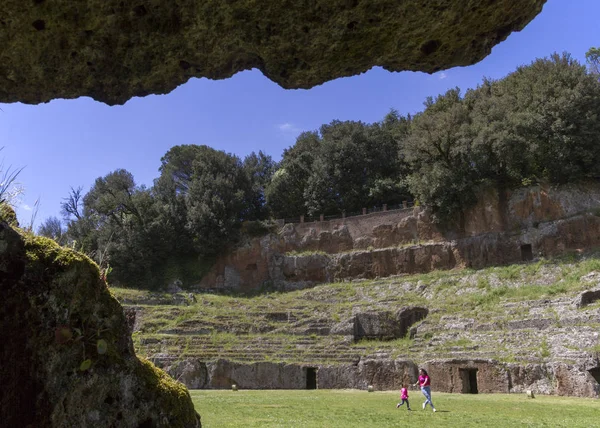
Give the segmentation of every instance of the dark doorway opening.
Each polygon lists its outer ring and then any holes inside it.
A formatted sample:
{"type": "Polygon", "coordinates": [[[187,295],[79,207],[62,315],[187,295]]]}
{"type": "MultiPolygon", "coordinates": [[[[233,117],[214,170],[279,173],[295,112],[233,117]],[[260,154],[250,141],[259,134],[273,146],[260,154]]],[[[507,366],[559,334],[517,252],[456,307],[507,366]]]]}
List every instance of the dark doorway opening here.
{"type": "Polygon", "coordinates": [[[521,250],[521,257],[522,261],[529,261],[533,260],[533,256],[532,245],[530,244],[524,244],[520,246],[521,250]]]}
{"type": "Polygon", "coordinates": [[[462,382],[462,393],[473,394],[477,394],[478,392],[477,377],[477,373],[478,369],[460,369],[460,375],[462,382]]]}
{"type": "Polygon", "coordinates": [[[588,370],[588,371],[594,378],[599,384],[600,382],[600,367],[595,367],[593,368],[588,370]]]}
{"type": "Polygon", "coordinates": [[[306,389],[309,390],[313,390],[317,389],[317,368],[312,367],[308,367],[306,370],[306,389]]]}

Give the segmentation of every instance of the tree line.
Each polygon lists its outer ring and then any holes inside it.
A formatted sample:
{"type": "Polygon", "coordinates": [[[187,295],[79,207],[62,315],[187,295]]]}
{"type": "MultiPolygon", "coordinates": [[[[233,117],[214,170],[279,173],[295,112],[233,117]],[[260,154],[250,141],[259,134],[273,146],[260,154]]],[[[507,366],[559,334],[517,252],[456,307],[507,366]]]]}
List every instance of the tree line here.
{"type": "Polygon", "coordinates": [[[392,110],[379,122],[371,124],[351,121],[334,121],[315,131],[301,133],[293,146],[285,150],[279,163],[260,151],[243,158],[202,145],[182,145],[171,148],[161,159],[160,174],[151,187],[137,185],[132,174],[125,170],[117,170],[97,179],[86,195],[80,188],[73,188],[61,204],[63,219],[48,218],[38,232],[87,252],[103,267],[111,266],[111,282],[151,288],[162,286],[176,278],[190,284],[199,279],[214,258],[237,240],[245,222],[290,217],[358,211],[367,206],[399,203],[403,200],[413,199],[428,207],[439,222],[455,219],[475,201],[479,189],[492,186],[500,190],[538,183],[562,184],[600,176],[600,84],[598,80],[598,49],[588,51],[588,67],[565,54],[538,59],[499,80],[485,79],[478,86],[463,93],[457,87],[425,101],[423,111],[411,116],[392,110]]]}

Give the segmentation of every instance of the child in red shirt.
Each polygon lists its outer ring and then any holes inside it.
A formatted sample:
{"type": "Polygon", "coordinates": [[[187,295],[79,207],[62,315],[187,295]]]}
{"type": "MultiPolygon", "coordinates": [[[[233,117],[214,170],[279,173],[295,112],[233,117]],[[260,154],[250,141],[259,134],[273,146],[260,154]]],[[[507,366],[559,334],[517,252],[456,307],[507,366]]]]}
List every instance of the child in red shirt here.
{"type": "Polygon", "coordinates": [[[397,407],[398,408],[404,404],[405,402],[407,406],[407,410],[411,411],[408,399],[408,390],[406,385],[404,384],[400,392],[400,394],[401,402],[397,404],[396,408],[397,407]]]}

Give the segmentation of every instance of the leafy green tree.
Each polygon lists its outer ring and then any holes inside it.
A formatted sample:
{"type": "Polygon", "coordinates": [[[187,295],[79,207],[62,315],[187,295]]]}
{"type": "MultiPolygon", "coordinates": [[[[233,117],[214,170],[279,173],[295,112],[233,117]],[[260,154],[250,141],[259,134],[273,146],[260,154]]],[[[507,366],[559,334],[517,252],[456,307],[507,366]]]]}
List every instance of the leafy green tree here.
{"type": "Polygon", "coordinates": [[[263,220],[269,217],[269,213],[266,204],[266,197],[265,192],[272,179],[274,173],[277,169],[277,165],[272,158],[261,151],[257,154],[253,152],[244,159],[242,167],[247,176],[250,185],[246,200],[246,212],[243,216],[250,220],[263,220]]]}
{"type": "Polygon", "coordinates": [[[179,145],[171,148],[161,159],[161,167],[159,168],[161,175],[160,179],[165,179],[168,177],[172,182],[177,193],[187,193],[193,176],[193,163],[197,156],[201,156],[203,146],[193,145],[179,145]]]}
{"type": "Polygon", "coordinates": [[[305,132],[299,135],[294,146],[284,150],[283,157],[269,184],[265,190],[265,196],[268,208],[276,218],[294,217],[306,214],[306,208],[304,200],[304,195],[307,182],[313,170],[313,164],[321,143],[321,138],[317,132],[305,132]]]}
{"type": "Polygon", "coordinates": [[[439,219],[449,219],[462,212],[464,206],[471,203],[475,200],[474,188],[476,184],[475,168],[470,157],[471,145],[466,132],[470,124],[469,111],[461,97],[459,88],[450,90],[434,99],[430,97],[425,101],[425,110],[413,118],[409,134],[400,153],[410,164],[412,171],[407,180],[410,189],[420,202],[432,208],[439,219]]]}
{"type": "Polygon", "coordinates": [[[598,140],[600,132],[600,85],[595,78],[587,73],[585,67],[566,54],[555,54],[550,57],[536,60],[531,65],[520,67],[513,73],[494,84],[493,93],[494,102],[503,105],[504,115],[496,118],[504,141],[511,140],[512,144],[497,156],[510,168],[512,163],[512,184],[519,185],[517,170],[521,173],[521,180],[532,177],[554,183],[572,182],[591,176],[597,176],[599,172],[598,162],[600,151],[598,140]]]}
{"type": "Polygon", "coordinates": [[[600,151],[597,139],[600,134],[600,84],[583,66],[566,54],[555,54],[548,58],[538,59],[529,65],[521,67],[503,79],[496,81],[485,79],[482,84],[461,98],[458,89],[452,90],[434,100],[428,98],[425,111],[414,118],[402,151],[413,171],[408,180],[410,190],[425,204],[431,206],[440,218],[450,218],[475,201],[476,191],[480,186],[495,186],[502,192],[507,189],[535,182],[565,183],[598,176],[600,151]]]}
{"type": "Polygon", "coordinates": [[[132,174],[125,170],[118,170],[97,179],[91,189],[83,198],[83,207],[79,210],[80,190],[72,190],[63,204],[63,213],[69,216],[67,236],[72,245],[88,253],[103,268],[110,266],[114,269],[110,280],[117,283],[140,286],[153,287],[161,276],[161,266],[164,260],[169,254],[169,249],[166,243],[170,236],[161,234],[153,225],[158,216],[154,204],[154,199],[149,190],[136,185],[132,174]]]}
{"type": "Polygon", "coordinates": [[[115,171],[97,179],[91,189],[84,197],[84,207],[87,212],[97,214],[104,218],[109,218],[120,226],[124,226],[124,223],[127,218],[132,217],[139,223],[143,225],[144,221],[135,203],[134,196],[137,191],[133,175],[124,169],[120,169],[115,171]]]}
{"type": "Polygon", "coordinates": [[[214,255],[237,239],[237,235],[241,222],[248,219],[245,215],[247,210],[245,204],[250,187],[250,180],[243,168],[242,163],[238,157],[206,146],[199,146],[199,150],[193,162],[192,178],[187,196],[188,224],[194,240],[196,250],[205,255],[214,255]]]}
{"type": "Polygon", "coordinates": [[[77,226],[84,235],[90,229],[94,230],[91,241],[83,241],[86,250],[102,268],[110,264],[113,269],[113,278],[118,282],[133,284],[138,284],[148,279],[151,271],[150,266],[157,254],[152,252],[142,244],[146,231],[145,219],[143,215],[144,201],[147,197],[147,190],[137,187],[131,173],[122,168],[97,179],[91,189],[83,198],[83,218],[78,219],[70,228],[76,237],[77,226]]]}
{"type": "Polygon", "coordinates": [[[342,211],[359,211],[363,207],[399,202],[402,192],[398,194],[403,170],[397,157],[398,145],[389,129],[379,124],[368,125],[361,122],[343,122],[335,121],[327,125],[323,125],[320,131],[322,139],[317,158],[313,166],[313,172],[308,181],[304,196],[308,213],[338,214],[342,211]]]}
{"type": "Polygon", "coordinates": [[[334,121],[321,127],[319,132],[304,133],[299,136],[295,145],[284,152],[283,159],[267,190],[268,205],[277,217],[291,217],[303,214],[316,215],[323,213],[328,215],[356,211],[368,206],[397,203],[410,197],[404,181],[408,171],[408,164],[397,156],[399,142],[405,137],[408,120],[392,111],[383,122],[369,125],[361,122],[347,121],[334,121]]]}
{"type": "MultiPolygon", "coordinates": [[[[323,139],[319,161],[323,165],[322,169],[327,173],[321,177],[315,174],[314,178],[322,178],[322,180],[311,181],[312,185],[322,186],[329,191],[320,201],[306,198],[306,204],[310,211],[316,212],[320,211],[329,214],[337,214],[344,210],[351,211],[357,211],[368,204],[368,190],[370,186],[370,181],[374,176],[376,171],[374,167],[377,160],[385,162],[379,155],[382,148],[375,144],[369,133],[369,127],[361,122],[347,122],[333,121],[332,123],[322,126],[320,131],[323,139]]],[[[390,154],[394,155],[395,150],[390,154]]]]}
{"type": "Polygon", "coordinates": [[[591,47],[586,54],[586,58],[588,65],[590,73],[600,77],[600,48],[591,47]]]}
{"type": "Polygon", "coordinates": [[[176,236],[179,247],[171,250],[178,254],[183,251],[195,254],[203,260],[207,260],[217,254],[237,239],[241,221],[267,218],[267,212],[265,206],[265,187],[270,181],[275,165],[271,157],[261,152],[249,155],[243,162],[236,156],[204,146],[196,145],[174,146],[163,156],[160,170],[161,176],[155,181],[153,192],[155,203],[159,205],[158,216],[172,236],[176,236]]]}
{"type": "Polygon", "coordinates": [[[464,102],[470,116],[470,125],[465,128],[465,138],[470,140],[469,161],[473,169],[473,173],[477,180],[490,182],[490,185],[496,185],[501,192],[508,187],[518,186],[529,173],[529,164],[526,139],[510,124],[516,119],[510,113],[514,107],[510,98],[498,96],[499,92],[498,83],[489,79],[485,79],[476,89],[467,91],[464,102]]]}

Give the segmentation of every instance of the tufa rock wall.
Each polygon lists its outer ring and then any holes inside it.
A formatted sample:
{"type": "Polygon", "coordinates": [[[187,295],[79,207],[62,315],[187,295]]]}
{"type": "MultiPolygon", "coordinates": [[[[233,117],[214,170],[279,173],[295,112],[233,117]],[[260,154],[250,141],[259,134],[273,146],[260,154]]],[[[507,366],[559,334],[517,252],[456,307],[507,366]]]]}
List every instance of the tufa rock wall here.
{"type": "Polygon", "coordinates": [[[591,373],[597,364],[591,370],[579,365],[572,365],[559,362],[555,362],[544,364],[505,364],[490,360],[442,360],[428,362],[424,365],[432,379],[432,388],[440,392],[457,393],[522,393],[528,390],[532,390],[539,394],[598,398],[600,394],[600,385],[591,373]]]}
{"type": "Polygon", "coordinates": [[[447,361],[432,361],[425,364],[425,367],[432,380],[432,386],[436,391],[452,393],[509,393],[511,389],[510,378],[508,369],[502,365],[490,360],[451,360],[447,361]]]}
{"type": "MultiPolygon", "coordinates": [[[[308,389],[308,369],[314,369],[319,389],[366,389],[370,384],[377,390],[399,390],[402,386],[415,383],[418,375],[418,366],[412,361],[399,359],[365,358],[354,364],[326,365],[317,364],[312,366],[267,362],[245,364],[232,362],[223,359],[211,362],[187,359],[165,366],[165,370],[191,388],[208,389],[229,389],[234,384],[243,389],[308,389]]],[[[523,393],[529,389],[539,394],[600,398],[600,385],[592,373],[600,372],[597,364],[592,364],[589,368],[557,362],[544,364],[525,364],[503,363],[492,360],[472,359],[459,359],[426,361],[422,366],[430,373],[433,391],[452,393],[523,393]]]]}
{"type": "Polygon", "coordinates": [[[153,1],[147,0],[4,0],[0,5],[0,102],[40,103],[53,99],[86,96],[111,104],[122,104],[132,97],[167,93],[192,77],[227,78],[240,71],[258,67],[268,78],[287,88],[309,88],[335,78],[359,74],[377,65],[391,71],[409,70],[431,72],[455,66],[465,66],[478,62],[490,53],[493,46],[502,41],[512,32],[520,30],[541,11],[546,0],[498,0],[490,3],[473,0],[405,0],[400,2],[387,0],[303,0],[299,1],[239,0],[230,1],[208,0],[153,1]]]}
{"type": "Polygon", "coordinates": [[[210,362],[187,359],[178,362],[165,364],[158,358],[155,363],[164,366],[166,371],[186,384],[189,388],[210,389],[229,389],[234,384],[243,389],[307,389],[309,368],[317,372],[317,385],[318,389],[366,389],[368,385],[373,385],[378,389],[383,390],[400,389],[403,383],[407,383],[416,378],[418,370],[416,365],[412,361],[396,360],[380,360],[368,359],[362,360],[352,365],[312,365],[290,364],[270,362],[238,363],[222,359],[210,362]]]}
{"type": "Polygon", "coordinates": [[[432,222],[428,212],[420,208],[386,212],[329,221],[299,224],[286,224],[278,233],[252,239],[220,258],[196,288],[203,289],[250,291],[266,286],[287,290],[309,287],[321,283],[361,278],[365,279],[464,267],[478,268],[517,262],[541,256],[553,256],[568,250],[580,250],[600,245],[600,218],[596,215],[600,207],[600,186],[595,182],[551,188],[535,187],[516,190],[507,194],[507,198],[499,198],[497,192],[492,191],[482,194],[477,205],[465,212],[465,228],[442,231],[432,222]]]}
{"type": "Polygon", "coordinates": [[[0,312],[2,338],[0,376],[3,391],[0,406],[2,425],[14,427],[63,427],[67,426],[104,427],[112,426],[200,428],[200,421],[185,387],[145,360],[139,360],[135,355],[128,327],[121,307],[101,280],[97,266],[83,255],[58,246],[54,241],[26,234],[21,235],[5,223],[0,222],[0,312]]]}
{"type": "Polygon", "coordinates": [[[586,212],[597,210],[600,206],[600,186],[597,181],[559,186],[536,186],[507,191],[504,198],[499,198],[497,190],[489,190],[481,194],[477,204],[465,212],[465,228],[463,236],[473,236],[491,232],[513,232],[521,230],[535,228],[540,224],[568,218],[586,212]]]}

